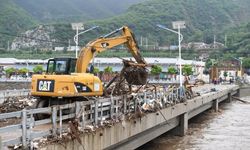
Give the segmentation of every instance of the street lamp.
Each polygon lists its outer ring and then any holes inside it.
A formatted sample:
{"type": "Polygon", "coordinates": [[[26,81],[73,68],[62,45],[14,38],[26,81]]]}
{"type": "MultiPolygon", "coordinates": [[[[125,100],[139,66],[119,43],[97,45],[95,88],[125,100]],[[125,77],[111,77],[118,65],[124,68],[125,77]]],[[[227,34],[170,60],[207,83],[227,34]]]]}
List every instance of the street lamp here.
{"type": "Polygon", "coordinates": [[[76,44],[75,48],[76,54],[76,59],[78,56],[78,49],[79,39],[79,35],[80,35],[95,29],[96,28],[100,27],[99,26],[95,26],[88,29],[87,30],[84,30],[84,27],[83,23],[72,23],[71,26],[72,24],[72,29],[75,30],[76,30],[76,35],[74,37],[74,41],[76,44]],[[79,30],[83,30],[85,31],[83,31],[79,33],[79,30]]]}
{"type": "Polygon", "coordinates": [[[237,58],[233,57],[234,59],[240,62],[240,77],[242,77],[242,58],[237,58]]]}
{"type": "Polygon", "coordinates": [[[174,33],[178,34],[179,48],[179,64],[180,72],[179,70],[180,74],[180,88],[182,89],[183,84],[182,81],[182,71],[181,56],[181,43],[183,39],[183,35],[180,33],[180,29],[186,28],[185,22],[183,21],[174,21],[176,22],[172,22],[173,28],[174,29],[178,29],[178,31],[173,30],[166,27],[162,25],[158,24],[157,27],[167,30],[174,33]]]}
{"type": "Polygon", "coordinates": [[[74,40],[76,44],[75,47],[76,57],[77,59],[77,55],[78,41],[78,34],[79,30],[84,30],[84,26],[83,23],[72,23],[71,25],[73,30],[76,30],[76,35],[74,36],[74,40]]]}

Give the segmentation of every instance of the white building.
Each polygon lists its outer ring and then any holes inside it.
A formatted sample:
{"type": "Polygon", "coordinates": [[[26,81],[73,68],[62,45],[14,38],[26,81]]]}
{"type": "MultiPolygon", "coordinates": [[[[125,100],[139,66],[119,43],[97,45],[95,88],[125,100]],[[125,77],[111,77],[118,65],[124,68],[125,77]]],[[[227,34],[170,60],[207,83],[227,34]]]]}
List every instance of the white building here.
{"type": "Polygon", "coordinates": [[[31,71],[32,71],[34,67],[38,65],[42,65],[44,68],[45,70],[47,63],[48,60],[32,59],[23,59],[7,58],[0,58],[0,67],[7,68],[11,68],[11,67],[19,69],[22,68],[27,68],[31,71]]]}
{"type": "MultiPolygon", "coordinates": [[[[123,65],[122,62],[122,60],[118,58],[95,58],[94,61],[94,65],[100,69],[100,71],[103,71],[107,66],[111,66],[113,69],[113,71],[120,71],[123,65]]],[[[149,64],[159,65],[162,66],[163,72],[167,72],[168,71],[168,67],[173,66],[177,68],[178,70],[179,66],[179,62],[177,58],[145,58],[146,62],[149,64]]],[[[187,60],[182,60],[182,64],[185,65],[189,65],[193,66],[194,75],[195,74],[199,75],[198,74],[202,75],[204,70],[205,64],[206,63],[201,61],[187,60]]],[[[128,60],[130,59],[135,60],[132,58],[123,58],[128,60]]]]}
{"type": "MultiPolygon", "coordinates": [[[[3,68],[10,67],[16,68],[18,69],[23,68],[27,68],[31,71],[37,65],[42,65],[46,70],[47,61],[49,60],[29,59],[25,59],[5,58],[0,58],[0,66],[5,67],[3,68]]],[[[91,61],[94,63],[94,66],[98,67],[100,71],[103,71],[107,66],[111,66],[113,69],[113,71],[121,71],[122,67],[123,67],[122,60],[118,58],[95,58],[91,61]]],[[[177,58],[145,58],[146,62],[149,64],[159,65],[162,66],[163,72],[167,72],[168,71],[168,67],[173,66],[177,68],[177,70],[179,66],[179,62],[177,58]]],[[[205,64],[206,63],[201,61],[187,60],[182,60],[182,64],[185,65],[192,65],[193,67],[194,74],[199,74],[202,76],[204,70],[205,64]]],[[[123,58],[129,60],[131,59],[134,60],[134,58],[123,58]]],[[[148,69],[150,70],[150,66],[148,69]]]]}
{"type": "Polygon", "coordinates": [[[56,47],[55,46],[54,51],[63,51],[64,49],[64,47],[56,47]]]}
{"type": "MultiPolygon", "coordinates": [[[[67,51],[75,51],[76,50],[76,46],[69,46],[71,47],[67,47],[67,51]]],[[[77,48],[77,51],[80,51],[81,47],[79,45],[77,48]]]]}

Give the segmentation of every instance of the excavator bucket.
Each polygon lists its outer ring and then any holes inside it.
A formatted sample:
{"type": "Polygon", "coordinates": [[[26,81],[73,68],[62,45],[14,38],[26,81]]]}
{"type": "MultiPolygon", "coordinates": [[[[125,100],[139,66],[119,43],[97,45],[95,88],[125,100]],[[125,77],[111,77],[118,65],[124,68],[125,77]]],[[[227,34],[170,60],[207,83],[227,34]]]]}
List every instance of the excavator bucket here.
{"type": "Polygon", "coordinates": [[[127,82],[131,85],[145,85],[147,83],[148,73],[146,69],[146,68],[139,66],[130,66],[125,68],[124,69],[124,76],[127,82]]]}
{"type": "Polygon", "coordinates": [[[147,83],[148,73],[147,68],[146,70],[145,64],[139,64],[132,61],[124,60],[123,61],[124,66],[123,68],[121,72],[121,73],[124,77],[128,83],[128,84],[133,85],[145,85],[147,83]]]}

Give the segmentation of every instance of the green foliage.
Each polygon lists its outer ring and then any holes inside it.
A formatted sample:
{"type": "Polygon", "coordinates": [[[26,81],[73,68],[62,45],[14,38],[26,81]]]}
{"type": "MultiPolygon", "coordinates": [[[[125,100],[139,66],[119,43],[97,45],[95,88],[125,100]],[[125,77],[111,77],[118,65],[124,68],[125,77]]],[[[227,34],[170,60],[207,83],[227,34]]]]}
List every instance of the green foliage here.
{"type": "Polygon", "coordinates": [[[131,6],[125,14],[108,19],[98,21],[94,21],[87,23],[88,25],[93,24],[97,24],[102,27],[99,31],[99,33],[105,33],[106,31],[110,31],[123,25],[127,25],[130,26],[137,36],[147,37],[150,45],[157,41],[161,45],[173,45],[178,43],[178,39],[176,38],[176,34],[157,28],[155,24],[161,24],[165,25],[169,28],[171,28],[172,21],[179,20],[185,20],[187,23],[187,28],[183,30],[184,37],[184,42],[195,41],[203,41],[207,43],[212,43],[215,33],[217,36],[217,41],[224,42],[224,36],[223,29],[230,26],[235,25],[231,22],[237,22],[239,23],[244,21],[243,17],[244,18],[250,19],[250,15],[242,17],[240,9],[241,10],[247,13],[250,12],[250,10],[246,7],[243,8],[242,6],[250,6],[247,0],[241,0],[241,3],[238,3],[232,0],[205,0],[201,2],[200,0],[181,0],[177,1],[171,0],[168,1],[164,0],[153,0],[131,6]]]}
{"type": "Polygon", "coordinates": [[[192,66],[190,65],[184,65],[182,69],[183,74],[188,76],[193,74],[192,66]]]}
{"type": "Polygon", "coordinates": [[[177,73],[177,69],[175,67],[171,66],[168,68],[168,73],[172,75],[177,73]]]}
{"type": "Polygon", "coordinates": [[[26,68],[22,68],[18,70],[19,73],[24,74],[28,73],[30,71],[26,68]]]}
{"type": "Polygon", "coordinates": [[[153,65],[151,68],[151,74],[155,75],[159,75],[162,71],[162,67],[159,65],[153,65]]]}
{"type": "Polygon", "coordinates": [[[30,14],[29,14],[24,10],[17,5],[11,0],[0,0],[0,34],[0,48],[7,48],[7,42],[9,41],[11,42],[14,38],[13,34],[14,35],[26,30],[31,27],[35,25],[36,23],[35,19],[32,18],[30,14]]]}
{"type": "Polygon", "coordinates": [[[228,72],[226,70],[223,74],[224,77],[226,78],[228,76],[228,72]]]}
{"type": "Polygon", "coordinates": [[[42,73],[43,71],[43,66],[42,65],[38,65],[33,68],[33,71],[36,75],[38,73],[42,73]]]}
{"type": "Polygon", "coordinates": [[[242,66],[247,69],[249,69],[250,67],[250,58],[245,58],[244,60],[243,58],[243,62],[242,66]]]}
{"type": "Polygon", "coordinates": [[[26,10],[31,14],[37,19],[44,22],[76,22],[88,20],[93,19],[98,19],[113,16],[120,13],[124,12],[131,4],[134,4],[144,0],[126,0],[120,1],[117,4],[117,0],[77,0],[34,0],[13,0],[15,3],[21,7],[26,10]],[[114,6],[115,3],[115,8],[114,6]]]}
{"type": "Polygon", "coordinates": [[[112,73],[113,72],[113,68],[109,66],[108,66],[104,69],[104,73],[112,73]]]}
{"type": "Polygon", "coordinates": [[[208,69],[213,65],[213,63],[211,59],[208,59],[205,64],[205,68],[208,69]]]}
{"type": "Polygon", "coordinates": [[[50,50],[45,52],[47,53],[45,54],[51,55],[52,53],[52,51],[50,50]]]}
{"type": "Polygon", "coordinates": [[[94,70],[93,73],[96,74],[100,72],[99,68],[95,67],[94,66],[94,70]]]}
{"type": "MultiPolygon", "coordinates": [[[[124,25],[128,25],[134,32],[138,40],[142,37],[148,37],[148,45],[152,45],[157,42],[161,45],[177,45],[178,42],[176,34],[157,28],[155,24],[163,24],[171,29],[171,22],[177,20],[185,20],[187,24],[187,28],[182,31],[185,43],[192,41],[202,41],[208,43],[213,42],[213,35],[217,36],[217,41],[224,43],[225,32],[227,36],[227,43],[228,49],[219,54],[223,55],[225,51],[233,51],[233,53],[242,54],[249,53],[250,47],[250,24],[235,28],[228,28],[250,19],[250,5],[249,0],[241,0],[240,2],[233,0],[205,0],[201,2],[200,0],[181,0],[177,1],[171,0],[152,0],[134,5],[128,8],[130,5],[145,0],[127,0],[116,3],[116,9],[111,8],[112,4],[117,0],[109,0],[105,1],[97,0],[87,0],[75,3],[74,0],[70,1],[64,0],[60,1],[42,0],[31,1],[23,0],[0,0],[0,28],[0,33],[2,31],[15,35],[37,24],[38,20],[51,23],[56,31],[50,34],[51,39],[55,39],[60,42],[55,46],[67,46],[68,40],[73,41],[73,37],[75,33],[68,22],[84,20],[86,29],[98,24],[101,28],[85,34],[79,45],[84,45],[89,41],[109,32],[124,25]],[[123,14],[107,19],[101,19],[107,16],[113,16],[118,13],[118,10],[124,10],[127,8],[129,9],[123,14]],[[103,20],[97,20],[88,21],[94,18],[98,18],[103,20]],[[93,5],[95,9],[86,9],[93,5]],[[225,31],[226,27],[229,29],[225,31]],[[67,9],[64,9],[66,5],[67,9]]],[[[175,57],[175,54],[160,52],[149,52],[142,56],[157,57],[175,57]]],[[[7,41],[13,41],[13,36],[2,35],[0,38],[0,48],[7,48],[7,41]]],[[[55,55],[50,51],[40,55],[36,51],[29,57],[48,58],[55,55]]],[[[183,54],[185,59],[194,58],[196,54],[183,54]]],[[[110,57],[117,54],[110,52],[104,54],[100,55],[110,57]]],[[[16,54],[14,57],[28,57],[25,53],[20,56],[16,54]]],[[[118,55],[132,56],[126,53],[119,53],[118,55]]],[[[1,53],[5,58],[9,55],[1,53]]]]}
{"type": "Polygon", "coordinates": [[[10,68],[5,69],[5,72],[8,77],[12,75],[13,73],[17,72],[17,69],[16,69],[12,67],[10,68]]]}
{"type": "Polygon", "coordinates": [[[234,57],[243,57],[250,56],[250,23],[249,23],[242,25],[238,27],[230,28],[226,31],[227,37],[227,44],[228,50],[227,48],[226,52],[230,52],[236,54],[234,57]]]}

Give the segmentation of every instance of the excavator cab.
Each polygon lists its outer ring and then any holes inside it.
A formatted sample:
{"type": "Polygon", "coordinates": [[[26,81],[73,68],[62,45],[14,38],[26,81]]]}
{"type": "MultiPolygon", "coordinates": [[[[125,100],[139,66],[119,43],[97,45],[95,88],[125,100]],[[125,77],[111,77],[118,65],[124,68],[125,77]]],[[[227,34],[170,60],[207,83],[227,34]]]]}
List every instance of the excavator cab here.
{"type": "Polygon", "coordinates": [[[50,74],[63,75],[68,75],[75,72],[76,64],[77,59],[75,58],[52,58],[54,59],[49,59],[48,61],[46,74],[50,74]]]}

